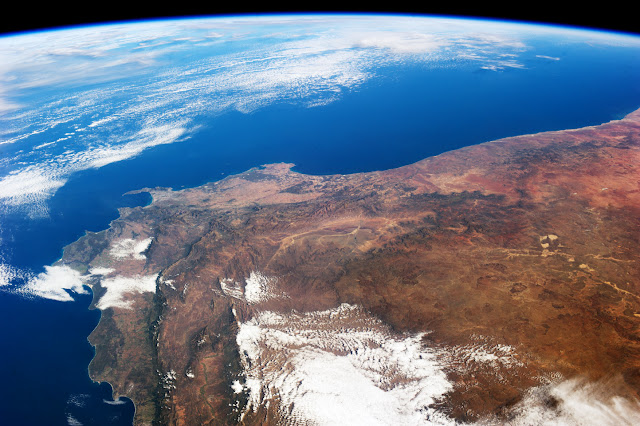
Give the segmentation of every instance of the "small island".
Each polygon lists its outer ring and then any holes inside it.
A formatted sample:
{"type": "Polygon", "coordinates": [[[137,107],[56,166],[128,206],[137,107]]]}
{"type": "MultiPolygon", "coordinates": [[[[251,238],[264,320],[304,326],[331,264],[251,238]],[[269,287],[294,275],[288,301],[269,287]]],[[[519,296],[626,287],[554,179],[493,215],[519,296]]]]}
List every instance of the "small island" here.
{"type": "MultiPolygon", "coordinates": [[[[65,248],[63,258],[52,267],[77,270],[93,288],[93,307],[102,311],[101,321],[89,338],[97,352],[88,369],[93,380],[110,382],[115,396],[126,395],[136,404],[135,424],[278,424],[289,417],[304,420],[324,419],[331,414],[318,407],[330,394],[338,416],[343,400],[356,392],[376,404],[398,408],[397,416],[408,423],[426,419],[499,422],[516,416],[524,403],[537,404],[550,411],[561,410],[565,393],[586,386],[601,398],[619,397],[622,404],[637,404],[640,382],[640,110],[622,119],[591,127],[508,138],[459,149],[392,170],[346,175],[312,176],[293,172],[290,164],[269,164],[199,187],[181,190],[144,188],[154,197],[150,206],[123,209],[105,232],[89,233],[65,248]],[[606,387],[608,394],[597,393],[598,386],[606,387]]],[[[363,403],[353,406],[382,421],[385,413],[363,403]]]]}

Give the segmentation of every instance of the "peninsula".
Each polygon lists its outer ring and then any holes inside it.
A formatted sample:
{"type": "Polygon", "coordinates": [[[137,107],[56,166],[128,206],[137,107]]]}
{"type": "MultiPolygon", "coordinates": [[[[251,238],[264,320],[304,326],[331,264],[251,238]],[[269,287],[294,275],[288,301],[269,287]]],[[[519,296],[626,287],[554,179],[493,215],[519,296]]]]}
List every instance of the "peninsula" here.
{"type": "Polygon", "coordinates": [[[135,424],[297,424],[366,415],[380,422],[400,419],[407,424],[441,421],[503,421],[522,414],[528,404],[541,407],[551,415],[564,415],[569,393],[586,388],[604,404],[615,396],[620,406],[635,409],[640,390],[640,110],[622,119],[591,127],[507,138],[444,153],[397,169],[347,175],[310,176],[294,172],[291,164],[269,164],[199,187],[181,190],[144,188],[154,197],[150,206],[123,209],[105,232],[89,233],[67,247],[57,265],[81,272],[93,288],[93,307],[102,310],[101,321],[89,338],[97,351],[89,369],[92,380],[110,382],[116,398],[124,394],[136,403],[135,424]],[[343,401],[351,401],[350,411],[343,410],[343,401]]]}

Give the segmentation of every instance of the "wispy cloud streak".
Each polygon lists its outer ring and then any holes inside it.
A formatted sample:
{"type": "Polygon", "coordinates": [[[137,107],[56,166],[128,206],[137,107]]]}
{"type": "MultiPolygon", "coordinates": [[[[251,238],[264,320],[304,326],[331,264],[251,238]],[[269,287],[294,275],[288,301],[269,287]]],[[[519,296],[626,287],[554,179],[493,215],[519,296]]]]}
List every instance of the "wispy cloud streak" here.
{"type": "Polygon", "coordinates": [[[131,158],[154,146],[184,140],[196,129],[196,117],[211,117],[233,110],[249,113],[277,102],[295,103],[303,107],[325,105],[340,98],[343,93],[379,76],[380,66],[411,61],[437,67],[448,66],[454,62],[476,63],[479,68],[497,71],[524,67],[518,56],[527,49],[527,27],[465,20],[404,17],[343,16],[275,17],[257,18],[201,19],[109,25],[0,38],[0,142],[5,156],[0,161],[0,204],[10,208],[30,206],[33,215],[46,214],[46,202],[75,172],[131,158]]]}

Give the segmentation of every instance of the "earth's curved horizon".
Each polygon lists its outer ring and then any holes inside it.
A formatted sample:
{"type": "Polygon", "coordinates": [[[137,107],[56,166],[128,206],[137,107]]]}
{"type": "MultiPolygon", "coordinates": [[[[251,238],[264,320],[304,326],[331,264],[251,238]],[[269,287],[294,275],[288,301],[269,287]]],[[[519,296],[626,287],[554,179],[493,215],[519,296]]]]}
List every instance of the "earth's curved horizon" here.
{"type": "Polygon", "coordinates": [[[15,348],[3,354],[0,364],[16,388],[0,397],[12,424],[96,424],[144,424],[504,424],[633,424],[640,421],[640,221],[640,37],[631,34],[507,21],[378,14],[274,14],[116,23],[0,37],[0,298],[7,341],[15,348]],[[44,411],[36,414],[21,395],[39,388],[44,411]],[[51,339],[47,358],[38,357],[43,339],[51,339]]]}
{"type": "Polygon", "coordinates": [[[0,29],[0,37],[12,37],[36,33],[48,33],[52,32],[112,25],[133,25],[141,23],[158,22],[211,20],[255,19],[284,17],[288,18],[311,17],[362,17],[447,19],[494,23],[508,23],[518,25],[528,25],[594,32],[601,32],[636,37],[639,33],[622,25],[590,24],[557,20],[554,22],[542,19],[520,18],[506,14],[502,16],[487,14],[433,13],[414,11],[381,11],[345,10],[309,11],[299,10],[297,11],[270,11],[233,13],[235,12],[208,14],[191,14],[181,15],[177,14],[152,17],[123,17],[115,19],[84,20],[80,19],[73,23],[63,24],[54,23],[36,26],[25,26],[21,29],[18,25],[14,30],[8,27],[0,29]]]}

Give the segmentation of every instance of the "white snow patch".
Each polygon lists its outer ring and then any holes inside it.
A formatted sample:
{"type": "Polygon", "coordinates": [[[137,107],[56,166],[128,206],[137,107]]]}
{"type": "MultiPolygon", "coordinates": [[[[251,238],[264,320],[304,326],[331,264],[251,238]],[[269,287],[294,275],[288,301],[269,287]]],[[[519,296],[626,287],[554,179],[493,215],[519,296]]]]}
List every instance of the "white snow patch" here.
{"type": "Polygon", "coordinates": [[[156,289],[156,281],[158,274],[155,275],[130,277],[124,277],[118,276],[111,278],[103,279],[100,283],[101,287],[106,288],[106,293],[101,296],[96,306],[100,310],[117,307],[123,309],[132,309],[131,304],[132,300],[126,300],[126,294],[150,292],[155,293],[156,289]]]}
{"type": "Polygon", "coordinates": [[[291,421],[318,425],[341,424],[394,424],[415,425],[453,423],[449,418],[429,407],[452,388],[434,352],[422,344],[422,334],[394,334],[378,320],[355,306],[343,305],[335,309],[320,312],[280,314],[266,311],[259,313],[250,321],[240,324],[237,341],[241,353],[249,398],[247,409],[255,409],[275,396],[279,397],[281,410],[291,421]]]}
{"type": "Polygon", "coordinates": [[[18,290],[20,292],[49,299],[60,301],[74,301],[68,291],[72,291],[78,294],[88,294],[88,290],[84,287],[86,277],[82,276],[79,272],[65,265],[60,266],[45,266],[45,271],[30,279],[26,285],[18,290]]]}
{"type": "MultiPolygon", "coordinates": [[[[432,349],[422,343],[422,334],[397,334],[360,308],[345,304],[335,309],[317,312],[281,314],[269,311],[259,312],[250,320],[240,324],[236,340],[239,347],[245,381],[236,380],[230,385],[235,394],[246,393],[248,400],[243,416],[249,411],[270,404],[276,397],[279,401],[281,414],[295,424],[331,425],[342,424],[378,425],[399,424],[406,425],[457,424],[432,406],[453,387],[444,373],[448,360],[455,359],[463,363],[512,368],[522,365],[511,346],[496,343],[477,335],[472,344],[453,348],[450,357],[444,356],[442,348],[432,349]]],[[[612,386],[578,379],[562,380],[562,376],[555,376],[550,380],[540,380],[546,384],[529,389],[522,401],[514,406],[508,415],[509,424],[514,426],[537,425],[640,425],[640,401],[619,397],[612,386]],[[548,404],[551,398],[558,404],[548,404]]],[[[485,426],[504,424],[504,419],[488,417],[478,421],[485,426]]],[[[469,374],[473,374],[473,367],[469,366],[469,374]]]]}
{"type": "Polygon", "coordinates": [[[110,256],[121,259],[126,258],[132,258],[138,260],[145,260],[144,250],[147,250],[153,239],[152,237],[143,240],[123,239],[115,242],[110,251],[110,256]]]}

